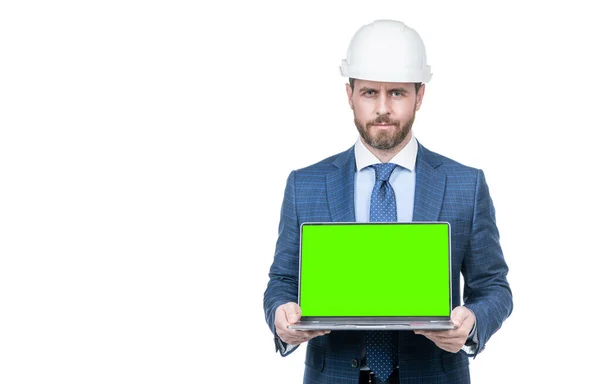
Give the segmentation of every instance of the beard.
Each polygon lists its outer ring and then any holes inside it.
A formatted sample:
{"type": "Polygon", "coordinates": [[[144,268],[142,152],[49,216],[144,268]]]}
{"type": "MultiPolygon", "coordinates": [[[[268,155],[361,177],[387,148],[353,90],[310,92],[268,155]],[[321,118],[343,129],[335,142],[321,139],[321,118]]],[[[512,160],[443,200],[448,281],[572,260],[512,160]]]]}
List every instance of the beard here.
{"type": "Polygon", "coordinates": [[[368,121],[365,123],[361,121],[354,114],[354,122],[364,142],[375,149],[386,150],[392,149],[404,141],[411,131],[415,116],[416,109],[408,120],[403,125],[400,121],[391,119],[386,115],[379,116],[377,119],[368,121]],[[370,129],[376,124],[386,124],[393,125],[394,129],[387,131],[374,132],[370,129]]]}

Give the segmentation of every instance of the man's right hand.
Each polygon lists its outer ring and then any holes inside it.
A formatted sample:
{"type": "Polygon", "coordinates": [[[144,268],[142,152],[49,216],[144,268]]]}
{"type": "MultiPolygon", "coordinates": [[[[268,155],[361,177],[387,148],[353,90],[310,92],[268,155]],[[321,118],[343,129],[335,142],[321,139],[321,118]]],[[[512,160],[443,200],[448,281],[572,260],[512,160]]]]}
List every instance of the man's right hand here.
{"type": "Polygon", "coordinates": [[[287,326],[295,323],[299,321],[301,316],[301,310],[297,303],[289,302],[281,305],[276,309],[275,316],[275,327],[277,335],[286,343],[292,345],[298,345],[315,337],[321,336],[330,333],[330,330],[306,331],[288,329],[287,326]]]}

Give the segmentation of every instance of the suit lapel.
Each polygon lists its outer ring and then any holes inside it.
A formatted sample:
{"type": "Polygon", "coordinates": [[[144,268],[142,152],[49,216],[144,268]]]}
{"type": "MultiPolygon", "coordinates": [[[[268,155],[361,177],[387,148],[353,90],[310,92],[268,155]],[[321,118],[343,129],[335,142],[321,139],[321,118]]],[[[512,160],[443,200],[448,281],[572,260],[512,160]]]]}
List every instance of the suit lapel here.
{"type": "MultiPolygon", "coordinates": [[[[416,166],[416,175],[415,198],[413,213],[413,221],[438,221],[445,191],[446,177],[444,172],[437,170],[441,162],[439,156],[429,151],[419,143],[416,166]]],[[[332,164],[339,169],[327,175],[327,195],[331,216],[333,222],[356,222],[354,204],[354,182],[356,165],[354,154],[354,146],[347,151],[341,154],[332,164]]]]}
{"type": "Polygon", "coordinates": [[[347,151],[341,154],[332,164],[339,169],[327,175],[327,194],[331,217],[333,222],[355,222],[354,195],[354,186],[355,170],[356,166],[354,152],[354,146],[347,151]]]}
{"type": "Polygon", "coordinates": [[[442,160],[436,155],[419,144],[416,166],[416,175],[415,198],[413,214],[413,221],[437,221],[439,217],[445,190],[446,180],[446,176],[444,172],[437,170],[442,160]]]}

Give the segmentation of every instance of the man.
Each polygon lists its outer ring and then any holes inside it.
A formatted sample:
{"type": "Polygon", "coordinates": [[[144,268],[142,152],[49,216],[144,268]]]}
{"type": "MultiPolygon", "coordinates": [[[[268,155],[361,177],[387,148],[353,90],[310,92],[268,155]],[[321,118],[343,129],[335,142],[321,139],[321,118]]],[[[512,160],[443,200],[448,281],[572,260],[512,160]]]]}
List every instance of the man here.
{"type": "Polygon", "coordinates": [[[470,383],[468,356],[476,356],[512,311],[512,294],[506,278],[508,270],[501,250],[493,205],[483,173],[428,150],[415,139],[411,129],[415,116],[423,101],[426,83],[431,77],[423,43],[418,33],[399,21],[378,20],[359,29],[353,38],[341,66],[342,75],[349,78],[346,91],[360,137],[352,148],[306,168],[291,172],[287,181],[274,260],[270,270],[270,279],[264,297],[266,320],[275,337],[276,349],[284,356],[292,352],[300,344],[308,341],[305,364],[304,383],[470,383]],[[394,221],[448,221],[452,226],[452,303],[461,304],[459,273],[464,277],[463,305],[454,306],[451,315],[455,329],[440,331],[408,331],[377,333],[383,331],[299,331],[286,328],[300,319],[301,311],[297,303],[299,256],[299,227],[303,222],[356,221],[379,221],[383,205],[394,221]],[[375,202],[381,192],[391,204],[375,202]]]}

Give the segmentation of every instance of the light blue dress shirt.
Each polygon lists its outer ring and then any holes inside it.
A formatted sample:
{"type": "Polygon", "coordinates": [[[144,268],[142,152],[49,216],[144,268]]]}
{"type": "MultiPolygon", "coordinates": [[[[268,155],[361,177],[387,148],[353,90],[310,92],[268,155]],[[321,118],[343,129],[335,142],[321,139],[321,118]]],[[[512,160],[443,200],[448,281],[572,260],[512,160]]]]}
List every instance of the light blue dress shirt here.
{"type": "MultiPolygon", "coordinates": [[[[398,165],[391,174],[389,181],[394,191],[396,199],[397,215],[397,221],[402,222],[411,222],[413,214],[415,187],[416,180],[415,175],[415,168],[418,146],[414,134],[405,147],[388,162],[393,163],[398,165]]],[[[371,195],[376,179],[375,169],[370,165],[381,163],[379,159],[369,151],[359,138],[355,145],[355,157],[357,168],[357,172],[355,182],[355,217],[357,222],[369,222],[370,204],[371,195]]]]}

